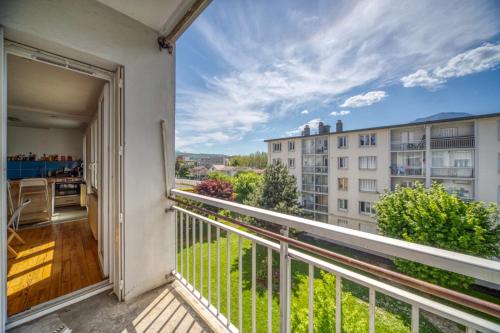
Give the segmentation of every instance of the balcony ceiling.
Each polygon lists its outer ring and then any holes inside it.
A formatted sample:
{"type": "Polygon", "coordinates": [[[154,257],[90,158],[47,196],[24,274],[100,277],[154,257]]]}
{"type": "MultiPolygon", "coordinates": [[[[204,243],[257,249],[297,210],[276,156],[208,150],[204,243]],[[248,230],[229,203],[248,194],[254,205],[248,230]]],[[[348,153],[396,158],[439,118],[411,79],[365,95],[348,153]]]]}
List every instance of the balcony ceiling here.
{"type": "Polygon", "coordinates": [[[159,32],[164,32],[170,28],[181,18],[196,0],[143,0],[139,1],[135,0],[96,0],[146,25],[159,32]]]}

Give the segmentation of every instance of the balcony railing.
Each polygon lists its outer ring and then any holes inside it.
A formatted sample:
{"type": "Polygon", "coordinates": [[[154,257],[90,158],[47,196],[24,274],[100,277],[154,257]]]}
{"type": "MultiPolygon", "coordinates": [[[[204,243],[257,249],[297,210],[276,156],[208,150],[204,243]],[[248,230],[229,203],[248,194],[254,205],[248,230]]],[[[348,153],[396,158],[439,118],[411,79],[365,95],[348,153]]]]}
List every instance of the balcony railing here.
{"type": "Polygon", "coordinates": [[[452,167],[432,167],[431,170],[431,176],[434,177],[446,177],[469,178],[473,178],[474,176],[474,168],[452,167]]]}
{"type": "MultiPolygon", "coordinates": [[[[430,313],[464,326],[468,332],[500,332],[500,325],[476,313],[464,310],[464,306],[495,317],[500,316],[500,306],[397,273],[381,267],[355,259],[288,237],[288,228],[292,228],[333,241],[338,241],[391,257],[395,256],[468,276],[495,284],[500,284],[500,262],[480,258],[327,224],[187,192],[172,190],[178,204],[172,207],[176,212],[176,248],[179,254],[174,275],[199,302],[207,308],[229,331],[257,331],[257,246],[265,248],[267,265],[258,268],[267,272],[267,277],[259,279],[259,293],[267,294],[266,300],[259,303],[260,312],[267,308],[268,333],[273,329],[273,322],[278,321],[280,332],[291,332],[291,261],[300,262],[308,266],[307,293],[308,305],[308,332],[314,332],[314,270],[320,269],[335,276],[335,309],[331,315],[335,320],[335,332],[342,332],[343,283],[351,282],[367,287],[368,333],[376,332],[376,295],[387,295],[411,306],[408,331],[419,332],[421,316],[430,313]],[[281,233],[276,233],[206,209],[200,204],[228,211],[281,226],[281,233]],[[247,298],[251,322],[243,328],[243,287],[251,292],[251,301],[247,298]],[[273,290],[273,261],[267,259],[279,257],[279,294],[273,290]],[[225,251],[225,258],[238,258],[236,265],[227,260],[225,265],[221,265],[221,246],[225,251]],[[273,307],[279,306],[279,317],[273,315],[273,307]],[[231,270],[236,270],[237,279],[231,280],[231,270]],[[243,241],[247,245],[244,256],[250,260],[243,260],[243,241]],[[237,239],[237,246],[231,246],[231,239],[237,239]],[[277,306],[274,295],[280,296],[277,306]],[[368,272],[370,276],[362,275],[360,271],[368,272]],[[231,289],[238,296],[231,297],[231,289]],[[447,301],[438,301],[436,296],[447,301]],[[451,303],[462,305],[457,308],[451,303]],[[244,262],[251,267],[243,267],[244,262]],[[247,281],[243,285],[243,276],[247,281]]],[[[267,317],[264,311],[259,318],[267,317]]]]}
{"type": "Polygon", "coordinates": [[[319,185],[307,184],[303,184],[302,187],[302,191],[306,192],[317,193],[328,193],[328,185],[319,185]]]}
{"type": "Polygon", "coordinates": [[[474,148],[475,144],[475,138],[472,134],[472,136],[463,136],[451,137],[435,138],[431,138],[431,149],[441,149],[464,148],[474,148]]]}
{"type": "Polygon", "coordinates": [[[394,151],[400,151],[421,150],[425,150],[426,148],[425,144],[425,140],[413,140],[408,142],[392,141],[391,144],[391,150],[394,151]]]}
{"type": "Polygon", "coordinates": [[[303,166],[303,173],[320,173],[327,174],[328,172],[328,166],[303,166]]]}
{"type": "Polygon", "coordinates": [[[425,169],[422,167],[418,167],[399,165],[392,165],[391,168],[391,175],[396,176],[421,176],[425,175],[425,169]]]}

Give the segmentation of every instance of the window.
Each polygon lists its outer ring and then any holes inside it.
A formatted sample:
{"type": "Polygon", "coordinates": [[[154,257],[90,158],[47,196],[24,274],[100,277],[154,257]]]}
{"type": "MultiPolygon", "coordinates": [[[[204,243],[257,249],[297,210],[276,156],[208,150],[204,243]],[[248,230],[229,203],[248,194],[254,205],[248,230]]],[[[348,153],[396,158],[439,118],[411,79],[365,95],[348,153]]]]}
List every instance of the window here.
{"type": "Polygon", "coordinates": [[[273,143],[273,147],[272,145],[273,149],[272,148],[273,152],[281,152],[281,143],[273,143]]]}
{"type": "Polygon", "coordinates": [[[295,151],[295,141],[288,141],[288,150],[289,152],[294,151],[295,151]]]}
{"type": "Polygon", "coordinates": [[[454,127],[452,128],[440,128],[438,131],[437,136],[440,137],[454,137],[458,135],[458,128],[454,127]]]}
{"type": "Polygon", "coordinates": [[[338,190],[345,191],[349,190],[348,189],[348,178],[346,177],[342,177],[338,178],[338,190]]]}
{"type": "Polygon", "coordinates": [[[344,219],[339,219],[341,218],[337,219],[337,225],[340,226],[347,227],[348,225],[348,220],[344,219]]]}
{"type": "Polygon", "coordinates": [[[377,181],[374,179],[359,179],[359,191],[362,192],[377,192],[377,181]]]}
{"type": "Polygon", "coordinates": [[[277,164],[281,162],[281,159],[279,158],[273,158],[272,160],[272,164],[277,164]]]}
{"type": "Polygon", "coordinates": [[[295,168],[295,158],[289,158],[288,161],[288,167],[291,168],[295,168]]]}
{"type": "Polygon", "coordinates": [[[363,156],[359,157],[359,169],[362,170],[375,170],[377,167],[377,160],[376,156],[363,156]]]}
{"type": "Polygon", "coordinates": [[[376,144],[376,134],[374,133],[370,133],[372,134],[364,134],[359,136],[359,143],[360,147],[373,146],[377,145],[376,144]]]}
{"type": "Polygon", "coordinates": [[[371,215],[375,214],[374,204],[372,202],[360,201],[359,204],[359,210],[360,214],[371,215]]]}
{"type": "Polygon", "coordinates": [[[338,157],[338,169],[347,169],[348,167],[348,157],[338,157]]]}
{"type": "Polygon", "coordinates": [[[347,136],[341,136],[339,137],[338,138],[338,148],[347,148],[348,142],[347,140],[347,136]]]}
{"type": "Polygon", "coordinates": [[[338,210],[341,211],[347,211],[348,209],[348,200],[346,199],[338,199],[338,210]]]}

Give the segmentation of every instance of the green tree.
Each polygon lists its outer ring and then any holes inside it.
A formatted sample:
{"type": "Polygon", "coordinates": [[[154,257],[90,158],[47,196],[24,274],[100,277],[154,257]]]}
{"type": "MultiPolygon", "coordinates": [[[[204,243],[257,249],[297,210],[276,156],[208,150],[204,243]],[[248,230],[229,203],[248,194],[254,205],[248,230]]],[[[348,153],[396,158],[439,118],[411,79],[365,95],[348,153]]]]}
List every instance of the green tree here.
{"type": "Polygon", "coordinates": [[[262,192],[263,180],[263,176],[252,172],[242,172],[237,175],[234,180],[234,188],[236,195],[236,200],[241,203],[252,205],[258,202],[259,197],[262,192]]]}
{"type": "Polygon", "coordinates": [[[267,153],[263,152],[257,152],[247,155],[235,155],[230,158],[230,165],[232,166],[249,167],[263,169],[267,166],[267,153]]]}
{"type": "Polygon", "coordinates": [[[233,184],[234,180],[234,177],[232,177],[221,172],[215,171],[208,173],[207,178],[211,180],[218,180],[226,182],[233,184]]]}
{"type": "Polygon", "coordinates": [[[261,207],[277,211],[288,214],[300,214],[302,210],[299,205],[298,197],[299,198],[295,177],[290,174],[286,166],[283,163],[279,162],[278,163],[268,166],[264,173],[264,182],[262,190],[261,207]]]}
{"type": "MultiPolygon", "coordinates": [[[[386,191],[376,205],[378,225],[383,235],[408,241],[454,251],[482,257],[497,257],[500,253],[500,227],[495,223],[498,219],[498,209],[496,204],[487,205],[480,202],[464,202],[454,195],[447,193],[442,185],[435,183],[427,190],[420,183],[414,188],[397,187],[394,192],[386,191]]],[[[395,263],[398,269],[408,274],[430,282],[453,288],[466,288],[473,282],[472,278],[406,260],[396,259],[395,263]]]]}

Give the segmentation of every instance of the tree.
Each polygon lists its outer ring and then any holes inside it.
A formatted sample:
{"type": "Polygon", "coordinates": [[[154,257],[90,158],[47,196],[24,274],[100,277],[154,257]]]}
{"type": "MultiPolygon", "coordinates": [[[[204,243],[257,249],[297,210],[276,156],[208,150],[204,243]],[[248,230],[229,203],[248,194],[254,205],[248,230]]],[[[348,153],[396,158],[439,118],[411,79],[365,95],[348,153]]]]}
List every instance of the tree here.
{"type": "MultiPolygon", "coordinates": [[[[464,202],[454,195],[447,193],[442,185],[435,183],[427,190],[420,183],[414,188],[397,187],[394,192],[385,192],[376,206],[378,225],[382,234],[412,242],[482,257],[497,257],[500,253],[500,226],[496,225],[498,218],[498,209],[495,204],[487,205],[480,202],[464,202]]],[[[453,288],[466,288],[473,282],[472,278],[421,264],[401,259],[395,259],[395,264],[397,268],[405,273],[430,282],[453,288]]]]}
{"type": "Polygon", "coordinates": [[[279,162],[278,163],[268,166],[264,173],[264,182],[262,190],[261,206],[264,208],[277,211],[288,214],[300,214],[302,210],[301,210],[298,200],[299,196],[296,184],[296,180],[294,176],[289,173],[287,168],[283,163],[279,162]]]}
{"type": "Polygon", "coordinates": [[[252,205],[258,204],[258,200],[262,192],[263,180],[263,176],[252,172],[242,172],[237,175],[234,180],[234,188],[236,196],[236,200],[241,203],[252,205]]]}
{"type": "Polygon", "coordinates": [[[247,155],[238,155],[230,157],[230,165],[232,166],[249,167],[263,169],[267,166],[267,153],[263,152],[257,152],[247,155]]]}
{"type": "Polygon", "coordinates": [[[233,200],[233,188],[231,183],[220,180],[210,179],[200,182],[196,187],[196,193],[225,200],[233,200]]]}

